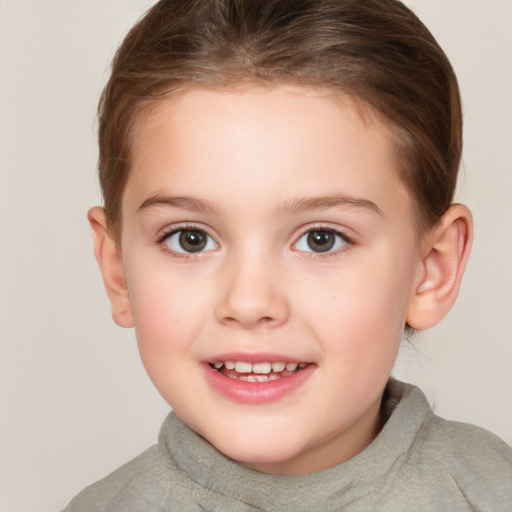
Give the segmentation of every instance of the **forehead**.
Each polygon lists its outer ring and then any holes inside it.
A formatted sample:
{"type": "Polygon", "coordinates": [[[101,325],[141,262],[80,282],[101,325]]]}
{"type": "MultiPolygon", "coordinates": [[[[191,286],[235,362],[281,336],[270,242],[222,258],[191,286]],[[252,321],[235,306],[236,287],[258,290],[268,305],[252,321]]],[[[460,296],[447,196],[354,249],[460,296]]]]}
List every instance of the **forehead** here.
{"type": "Polygon", "coordinates": [[[225,195],[242,206],[254,201],[259,194],[269,200],[273,197],[282,201],[290,197],[302,197],[316,193],[325,195],[335,193],[359,195],[363,192],[372,201],[391,207],[397,198],[384,192],[404,190],[399,178],[393,131],[372,109],[346,96],[323,90],[291,86],[281,86],[272,88],[257,87],[233,90],[194,89],[155,103],[137,122],[134,132],[131,169],[126,194],[130,198],[167,193],[202,196],[223,201],[225,195]]]}

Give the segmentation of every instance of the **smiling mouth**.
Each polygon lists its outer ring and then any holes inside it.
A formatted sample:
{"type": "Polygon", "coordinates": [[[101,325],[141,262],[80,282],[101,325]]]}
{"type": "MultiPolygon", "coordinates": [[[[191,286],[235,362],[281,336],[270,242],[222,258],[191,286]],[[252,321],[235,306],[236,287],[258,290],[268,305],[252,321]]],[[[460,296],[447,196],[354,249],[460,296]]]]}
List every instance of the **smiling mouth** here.
{"type": "Polygon", "coordinates": [[[266,382],[280,379],[290,377],[307,367],[310,363],[298,363],[292,362],[288,363],[282,362],[267,362],[251,363],[243,361],[216,361],[213,363],[209,363],[211,367],[224,376],[232,379],[236,379],[248,382],[266,382]]]}

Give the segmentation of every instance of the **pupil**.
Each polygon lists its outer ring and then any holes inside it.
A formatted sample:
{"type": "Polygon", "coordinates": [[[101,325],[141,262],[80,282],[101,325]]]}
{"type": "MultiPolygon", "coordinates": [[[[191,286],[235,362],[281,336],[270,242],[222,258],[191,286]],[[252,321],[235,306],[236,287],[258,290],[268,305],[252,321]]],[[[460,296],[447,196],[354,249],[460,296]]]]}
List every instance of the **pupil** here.
{"type": "Polygon", "coordinates": [[[334,245],[335,239],[333,233],[326,231],[311,231],[308,236],[307,241],[309,246],[313,251],[318,252],[326,252],[332,249],[334,245]]]}
{"type": "Polygon", "coordinates": [[[180,245],[186,252],[197,252],[202,250],[206,245],[207,240],[205,235],[206,234],[200,231],[195,231],[185,230],[180,233],[179,240],[180,245]]]}

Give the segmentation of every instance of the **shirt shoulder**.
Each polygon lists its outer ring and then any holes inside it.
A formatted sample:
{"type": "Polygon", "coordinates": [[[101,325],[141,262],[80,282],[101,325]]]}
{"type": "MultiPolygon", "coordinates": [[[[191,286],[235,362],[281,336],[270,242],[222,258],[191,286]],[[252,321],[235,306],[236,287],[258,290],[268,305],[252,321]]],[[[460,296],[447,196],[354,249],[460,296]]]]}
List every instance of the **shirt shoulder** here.
{"type": "Polygon", "coordinates": [[[492,433],[473,425],[445,420],[435,415],[422,392],[417,387],[397,381],[392,381],[389,386],[387,408],[391,413],[380,435],[386,442],[384,446],[378,446],[379,461],[388,449],[394,454],[393,464],[373,488],[377,495],[379,510],[393,512],[415,510],[436,512],[440,510],[475,512],[512,512],[512,448],[492,433]]]}
{"type": "Polygon", "coordinates": [[[182,505],[187,506],[187,510],[195,510],[193,503],[184,503],[191,496],[189,483],[181,472],[173,470],[166,460],[161,457],[158,446],[154,445],[104,478],[87,487],[76,496],[62,512],[160,512],[168,509],[169,502],[175,501],[178,508],[182,505]]]}
{"type": "Polygon", "coordinates": [[[451,478],[460,491],[475,510],[512,511],[512,448],[497,436],[479,427],[464,423],[449,421],[433,415],[432,420],[425,430],[420,451],[420,463],[431,465],[433,471],[437,470],[451,478]]]}

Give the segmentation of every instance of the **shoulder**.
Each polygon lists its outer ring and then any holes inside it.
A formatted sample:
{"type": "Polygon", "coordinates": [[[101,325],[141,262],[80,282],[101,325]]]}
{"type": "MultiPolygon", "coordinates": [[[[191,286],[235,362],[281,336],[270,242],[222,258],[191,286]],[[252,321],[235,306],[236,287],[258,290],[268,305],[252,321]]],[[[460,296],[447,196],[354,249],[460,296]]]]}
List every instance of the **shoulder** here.
{"type": "Polygon", "coordinates": [[[156,444],[145,451],[104,478],[86,488],[75,497],[62,512],[117,512],[162,511],[168,502],[173,500],[173,494],[179,502],[181,497],[189,495],[188,482],[179,472],[175,471],[161,455],[159,448],[156,444]]]}
{"type": "Polygon", "coordinates": [[[104,478],[86,488],[73,499],[64,512],[78,512],[106,510],[110,510],[122,494],[126,493],[127,489],[133,488],[134,485],[138,488],[144,487],[144,482],[152,480],[152,474],[158,465],[158,448],[153,446],[126,464],[122,466],[104,478]]]}
{"type": "Polygon", "coordinates": [[[434,415],[425,427],[423,438],[419,444],[419,454],[423,464],[428,467],[430,471],[437,471],[449,478],[475,510],[486,510],[489,505],[493,504],[489,511],[510,510],[512,506],[512,448],[494,434],[476,426],[458,422],[449,421],[434,415]]]}
{"type": "Polygon", "coordinates": [[[434,415],[426,430],[423,449],[436,453],[439,460],[456,472],[466,469],[471,469],[478,480],[485,475],[506,475],[510,478],[507,482],[509,488],[512,484],[512,448],[497,436],[486,430],[476,426],[464,423],[449,421],[434,415]]]}
{"type": "MultiPolygon", "coordinates": [[[[403,432],[410,431],[411,441],[409,455],[414,458],[419,458],[423,461],[436,461],[440,464],[456,472],[464,470],[474,470],[477,479],[483,471],[489,474],[502,473],[508,476],[512,474],[512,448],[496,435],[478,426],[460,422],[446,420],[434,414],[422,391],[415,386],[396,381],[391,381],[388,391],[388,405],[392,410],[390,425],[403,432]]],[[[512,480],[508,480],[507,485],[511,486],[512,480]]]]}
{"type": "Polygon", "coordinates": [[[395,446],[399,456],[385,477],[382,489],[393,500],[407,503],[407,509],[426,510],[462,510],[504,512],[512,512],[512,448],[492,433],[473,425],[445,420],[435,415],[421,390],[411,385],[393,381],[388,389],[388,403],[391,414],[381,433],[395,446]]]}

